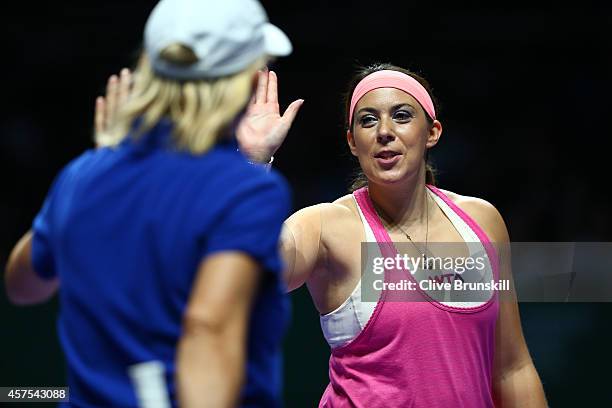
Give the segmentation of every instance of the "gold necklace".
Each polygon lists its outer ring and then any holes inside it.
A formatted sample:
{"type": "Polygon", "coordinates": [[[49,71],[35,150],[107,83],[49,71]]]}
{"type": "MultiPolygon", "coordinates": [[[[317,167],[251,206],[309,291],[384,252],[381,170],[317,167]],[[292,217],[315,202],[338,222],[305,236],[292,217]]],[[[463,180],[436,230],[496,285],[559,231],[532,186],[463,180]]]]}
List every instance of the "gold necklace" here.
{"type": "MultiPolygon", "coordinates": [[[[415,243],[410,236],[401,226],[397,225],[397,224],[392,227],[397,227],[406,237],[410,241],[417,251],[421,253],[424,261],[423,265],[423,269],[429,270],[433,269],[433,261],[430,259],[428,259],[428,223],[429,219],[428,210],[429,207],[428,202],[426,202],[426,230],[425,249],[424,251],[420,248],[415,243]]],[[[376,208],[377,206],[375,205],[375,210],[380,213],[386,214],[380,209],[376,208]]],[[[428,197],[427,191],[425,191],[425,201],[427,201],[428,197]]],[[[385,219],[379,215],[379,218],[385,223],[386,223],[385,219]]],[[[391,230],[392,225],[387,225],[391,230]]]]}

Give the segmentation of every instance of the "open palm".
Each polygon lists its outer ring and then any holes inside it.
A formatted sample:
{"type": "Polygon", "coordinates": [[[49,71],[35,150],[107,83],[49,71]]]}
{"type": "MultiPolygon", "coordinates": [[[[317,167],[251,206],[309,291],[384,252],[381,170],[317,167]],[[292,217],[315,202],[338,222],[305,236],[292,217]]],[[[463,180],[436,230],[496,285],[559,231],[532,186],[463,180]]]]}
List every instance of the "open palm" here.
{"type": "Polygon", "coordinates": [[[95,106],[94,127],[95,132],[94,139],[97,147],[104,147],[106,138],[105,134],[115,126],[118,113],[126,103],[130,95],[133,80],[132,73],[128,68],[123,68],[119,75],[113,75],[108,79],[105,96],[100,96],[96,98],[95,106]]]}
{"type": "Polygon", "coordinates": [[[272,71],[260,71],[258,75],[258,83],[256,91],[251,100],[246,112],[237,129],[236,135],[240,148],[251,160],[259,162],[268,162],[271,157],[282,144],[304,100],[298,99],[290,104],[281,117],[278,101],[278,81],[276,73],[272,71]]]}

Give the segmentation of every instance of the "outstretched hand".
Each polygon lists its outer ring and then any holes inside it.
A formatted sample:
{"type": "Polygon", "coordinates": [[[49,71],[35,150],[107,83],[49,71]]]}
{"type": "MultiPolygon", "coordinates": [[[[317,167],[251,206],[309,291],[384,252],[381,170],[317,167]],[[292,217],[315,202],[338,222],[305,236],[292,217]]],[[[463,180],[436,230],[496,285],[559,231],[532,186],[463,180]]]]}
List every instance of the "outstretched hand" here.
{"type": "Polygon", "coordinates": [[[128,68],[123,68],[119,75],[112,75],[108,80],[106,88],[106,95],[96,98],[94,122],[96,144],[99,143],[103,138],[104,133],[108,131],[114,126],[118,111],[127,101],[131,90],[132,82],[132,74],[128,68]]]}
{"type": "Polygon", "coordinates": [[[256,91],[251,100],[246,112],[237,129],[236,136],[241,150],[253,161],[267,163],[283,142],[298,112],[304,101],[300,98],[290,104],[281,117],[278,101],[278,80],[275,71],[266,71],[258,72],[258,83],[256,91]]]}

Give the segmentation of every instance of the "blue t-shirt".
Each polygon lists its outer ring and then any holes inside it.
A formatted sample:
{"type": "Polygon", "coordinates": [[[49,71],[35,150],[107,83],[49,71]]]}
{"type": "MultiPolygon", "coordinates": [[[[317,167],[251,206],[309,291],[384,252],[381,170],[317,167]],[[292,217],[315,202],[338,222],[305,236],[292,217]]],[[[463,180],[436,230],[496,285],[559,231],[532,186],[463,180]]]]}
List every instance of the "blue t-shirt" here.
{"type": "Polygon", "coordinates": [[[243,251],[259,261],[265,271],[252,311],[248,338],[246,378],[241,403],[244,407],[280,406],[281,396],[281,341],[286,328],[289,306],[282,281],[278,242],[281,226],[290,209],[289,189],[280,175],[249,163],[237,149],[235,141],[222,142],[200,157],[171,148],[171,124],[163,121],[137,141],[128,138],[119,147],[87,151],[64,168],[54,182],[43,206],[33,223],[32,255],[34,268],[42,278],[60,277],[60,310],[58,332],[67,362],[71,404],[75,406],[133,407],[137,405],[135,389],[128,373],[129,367],[142,362],[157,361],[163,364],[168,395],[175,406],[175,358],[177,342],[181,334],[181,323],[198,265],[204,257],[219,251],[243,251]]]}

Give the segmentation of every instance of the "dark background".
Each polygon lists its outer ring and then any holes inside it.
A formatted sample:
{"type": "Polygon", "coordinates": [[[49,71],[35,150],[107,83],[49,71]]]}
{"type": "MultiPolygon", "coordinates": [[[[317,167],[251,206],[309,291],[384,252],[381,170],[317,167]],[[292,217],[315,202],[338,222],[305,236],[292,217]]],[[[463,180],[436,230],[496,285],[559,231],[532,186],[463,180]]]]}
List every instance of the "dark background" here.
{"type": "MultiPolygon", "coordinates": [[[[306,100],[287,140],[275,156],[274,166],[286,176],[293,188],[295,210],[344,195],[356,165],[344,145],[342,94],[357,65],[383,61],[413,69],[428,78],[442,107],[443,138],[431,155],[439,171],[439,186],[462,194],[477,196],[492,202],[505,218],[513,241],[611,241],[609,146],[610,68],[612,8],[607,2],[574,2],[565,6],[514,2],[503,5],[453,4],[378,0],[374,1],[308,1],[263,2],[272,21],[283,29],[294,42],[294,54],[273,64],[280,81],[281,110],[297,97],[306,100]]],[[[2,13],[2,108],[0,112],[0,223],[0,261],[4,263],[13,244],[29,227],[56,172],[72,158],[91,146],[94,98],[102,93],[107,76],[135,63],[145,21],[154,1],[112,1],[14,4],[2,13]]],[[[612,337],[609,303],[534,304],[520,304],[524,333],[552,407],[612,405],[612,392],[608,383],[612,337]]],[[[55,333],[56,300],[44,306],[16,308],[0,294],[1,332],[0,385],[64,385],[64,366],[55,333]]],[[[304,288],[293,294],[293,321],[286,343],[286,402],[289,407],[314,407],[327,383],[328,349],[321,333],[316,312],[304,288]]]]}

